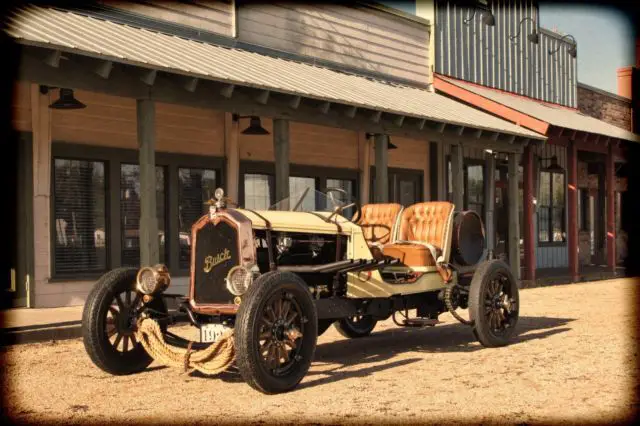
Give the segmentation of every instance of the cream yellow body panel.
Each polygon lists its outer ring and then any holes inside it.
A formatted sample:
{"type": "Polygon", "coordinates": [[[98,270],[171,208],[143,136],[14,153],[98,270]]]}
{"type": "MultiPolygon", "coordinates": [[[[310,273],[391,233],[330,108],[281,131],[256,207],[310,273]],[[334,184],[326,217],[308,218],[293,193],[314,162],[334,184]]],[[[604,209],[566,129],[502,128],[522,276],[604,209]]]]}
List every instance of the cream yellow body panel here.
{"type": "Polygon", "coordinates": [[[253,223],[253,229],[266,229],[266,224],[265,219],[269,221],[272,230],[277,230],[295,232],[304,232],[327,233],[334,234],[340,231],[341,234],[349,235],[355,230],[361,232],[360,227],[354,224],[349,220],[340,215],[334,215],[328,223],[319,216],[328,218],[332,214],[328,212],[301,212],[269,210],[257,210],[235,209],[239,212],[246,216],[253,223]]]}

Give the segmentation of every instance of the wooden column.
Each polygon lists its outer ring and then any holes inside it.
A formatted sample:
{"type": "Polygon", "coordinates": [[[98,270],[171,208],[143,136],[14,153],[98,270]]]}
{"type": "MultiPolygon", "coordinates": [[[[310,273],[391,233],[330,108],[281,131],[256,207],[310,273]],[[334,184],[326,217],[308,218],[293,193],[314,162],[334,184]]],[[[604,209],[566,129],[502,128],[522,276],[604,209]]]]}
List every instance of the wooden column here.
{"type": "Polygon", "coordinates": [[[444,152],[444,142],[437,142],[437,157],[436,161],[437,167],[437,200],[445,201],[447,197],[446,190],[446,184],[447,174],[445,157],[444,152]]]}
{"type": "Polygon", "coordinates": [[[610,141],[608,148],[605,171],[606,175],[606,210],[607,232],[607,265],[610,270],[615,272],[616,264],[616,238],[615,215],[615,166],[613,152],[613,145],[610,141]]]}
{"type": "Polygon", "coordinates": [[[568,252],[569,274],[573,282],[577,281],[579,274],[578,249],[578,235],[577,212],[578,197],[577,166],[577,147],[576,142],[571,140],[567,148],[567,188],[568,210],[568,233],[567,237],[568,243],[568,252]]]}
{"type": "Polygon", "coordinates": [[[451,160],[452,182],[453,201],[456,211],[460,211],[464,209],[464,184],[463,161],[463,150],[461,145],[451,145],[451,160]]]}
{"type": "Polygon", "coordinates": [[[225,172],[225,187],[227,196],[232,200],[240,204],[239,195],[240,175],[239,168],[240,162],[239,143],[238,139],[239,131],[239,122],[232,118],[233,114],[227,112],[225,115],[225,157],[226,163],[225,172]]]}
{"type": "Polygon", "coordinates": [[[371,142],[369,138],[367,138],[365,132],[358,132],[358,147],[359,169],[359,196],[360,204],[362,205],[370,203],[370,182],[371,178],[370,174],[371,166],[371,142]]]}
{"type": "Polygon", "coordinates": [[[535,253],[535,242],[534,219],[535,210],[534,201],[534,154],[532,145],[528,145],[524,150],[523,159],[524,164],[523,169],[523,224],[524,228],[522,231],[524,243],[524,279],[528,280],[535,281],[536,260],[535,253]]]}
{"type": "Polygon", "coordinates": [[[431,186],[430,163],[430,144],[431,143],[427,142],[426,157],[425,155],[424,162],[425,166],[423,172],[423,201],[431,201],[433,196],[431,193],[431,186]]]}
{"type": "MultiPolygon", "coordinates": [[[[289,197],[289,186],[290,164],[289,160],[290,152],[290,142],[289,121],[284,119],[273,119],[273,137],[275,164],[275,194],[277,202],[289,197]]],[[[282,208],[288,208],[286,205],[282,208]]]]}
{"type": "Polygon", "coordinates": [[[508,232],[508,239],[509,261],[512,272],[517,280],[520,278],[520,255],[519,242],[520,238],[519,225],[519,221],[518,200],[519,196],[518,179],[518,167],[517,154],[513,153],[508,153],[508,217],[509,221],[508,232]]]}
{"type": "Polygon", "coordinates": [[[487,250],[491,251],[495,250],[495,183],[496,162],[493,154],[485,153],[485,168],[484,187],[485,209],[484,225],[485,225],[486,242],[487,250]]]}
{"type": "Polygon", "coordinates": [[[140,262],[142,266],[155,264],[159,262],[159,243],[156,204],[155,139],[155,105],[153,101],[146,99],[138,99],[137,104],[137,134],[139,153],[140,181],[140,217],[139,230],[140,262]]]}
{"type": "Polygon", "coordinates": [[[375,191],[374,198],[376,203],[387,203],[389,200],[389,190],[388,167],[388,145],[389,139],[388,135],[378,134],[374,135],[375,147],[375,191]]]}

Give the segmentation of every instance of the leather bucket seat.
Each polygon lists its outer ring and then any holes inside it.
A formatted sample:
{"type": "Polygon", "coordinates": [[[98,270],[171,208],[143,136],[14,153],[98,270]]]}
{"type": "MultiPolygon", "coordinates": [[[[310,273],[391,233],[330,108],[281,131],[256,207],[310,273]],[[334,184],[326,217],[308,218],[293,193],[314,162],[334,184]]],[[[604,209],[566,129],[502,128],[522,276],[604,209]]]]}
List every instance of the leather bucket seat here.
{"type": "Polygon", "coordinates": [[[400,214],[403,208],[400,204],[392,203],[384,204],[366,204],[361,207],[362,215],[358,223],[361,227],[365,238],[374,257],[377,259],[382,259],[382,247],[386,244],[391,243],[395,240],[400,214]]]}

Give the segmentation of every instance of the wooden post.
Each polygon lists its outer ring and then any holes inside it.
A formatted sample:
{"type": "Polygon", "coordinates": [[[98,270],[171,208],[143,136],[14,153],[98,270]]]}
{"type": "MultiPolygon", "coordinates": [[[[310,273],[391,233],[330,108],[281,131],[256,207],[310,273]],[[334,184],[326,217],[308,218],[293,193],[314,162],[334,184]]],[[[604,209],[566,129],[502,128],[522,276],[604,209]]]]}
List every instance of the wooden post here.
{"type": "Polygon", "coordinates": [[[389,200],[389,190],[388,167],[388,145],[389,139],[388,135],[381,134],[377,134],[374,136],[375,144],[375,170],[376,174],[375,179],[375,191],[374,198],[377,203],[387,203],[389,200]]]}
{"type": "Polygon", "coordinates": [[[429,201],[432,199],[431,188],[430,163],[430,143],[426,142],[427,146],[426,155],[424,159],[423,180],[423,197],[422,201],[429,201]]]}
{"type": "Polygon", "coordinates": [[[445,157],[444,152],[444,142],[437,142],[437,156],[436,160],[437,168],[437,199],[442,201],[447,199],[446,188],[446,184],[447,174],[445,157]]]}
{"type": "Polygon", "coordinates": [[[452,184],[453,202],[455,206],[455,210],[460,211],[464,210],[464,184],[463,161],[463,150],[461,145],[451,145],[451,160],[452,184]]]}
{"type": "Polygon", "coordinates": [[[613,143],[609,142],[608,150],[606,160],[606,197],[607,243],[607,267],[613,272],[615,272],[616,266],[616,233],[615,210],[615,166],[613,152],[613,143]]]}
{"type": "MultiPolygon", "coordinates": [[[[290,165],[289,161],[290,147],[290,142],[289,121],[284,119],[273,119],[273,135],[275,166],[275,193],[277,202],[289,197],[289,185],[290,165]]],[[[282,206],[286,210],[289,206],[282,206]]]]}
{"type": "Polygon", "coordinates": [[[233,113],[225,113],[225,151],[226,167],[225,184],[227,196],[232,200],[240,204],[241,200],[239,200],[239,184],[240,174],[239,169],[240,159],[238,135],[239,133],[239,124],[238,120],[233,120],[233,113]]]}
{"type": "Polygon", "coordinates": [[[534,205],[534,155],[532,145],[525,146],[523,157],[524,162],[523,171],[523,223],[524,229],[522,230],[524,243],[524,279],[532,281],[535,281],[536,260],[535,253],[535,242],[534,219],[535,210],[534,205]]]}
{"type": "Polygon", "coordinates": [[[508,217],[509,221],[508,232],[508,239],[509,261],[512,272],[517,280],[520,278],[520,251],[519,244],[520,240],[519,223],[518,198],[519,194],[518,181],[518,167],[517,154],[513,153],[508,153],[508,217]]]}
{"type": "Polygon", "coordinates": [[[495,182],[496,162],[493,154],[485,153],[485,168],[484,187],[485,209],[485,215],[484,219],[487,250],[494,251],[495,247],[495,182]]]}
{"type": "Polygon", "coordinates": [[[140,177],[140,214],[139,233],[140,261],[141,265],[153,265],[159,262],[159,241],[156,206],[156,183],[155,160],[155,105],[153,101],[146,99],[138,99],[137,104],[137,133],[139,153],[140,177]]]}
{"type": "Polygon", "coordinates": [[[359,169],[359,197],[361,206],[370,202],[370,179],[371,157],[371,141],[366,136],[366,132],[358,132],[358,147],[359,169]]]}
{"type": "Polygon", "coordinates": [[[577,172],[577,146],[575,141],[571,140],[567,148],[567,166],[568,171],[567,180],[568,218],[568,252],[569,274],[572,281],[577,281],[579,276],[578,249],[577,205],[578,201],[577,195],[578,191],[577,172]]]}

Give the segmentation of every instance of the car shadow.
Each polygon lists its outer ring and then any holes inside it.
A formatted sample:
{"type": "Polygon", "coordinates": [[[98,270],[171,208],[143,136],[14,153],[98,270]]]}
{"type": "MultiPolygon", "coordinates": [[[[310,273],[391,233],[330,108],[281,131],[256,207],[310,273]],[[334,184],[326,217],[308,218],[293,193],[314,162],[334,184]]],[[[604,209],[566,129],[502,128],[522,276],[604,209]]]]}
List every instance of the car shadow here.
{"type": "MultiPolygon", "coordinates": [[[[425,328],[395,328],[374,332],[371,336],[359,339],[341,340],[318,344],[313,365],[317,367],[323,364],[338,365],[330,369],[312,368],[306,376],[327,376],[315,380],[306,380],[300,387],[302,388],[316,386],[355,377],[364,377],[377,372],[421,361],[421,358],[411,358],[378,364],[391,359],[399,353],[410,351],[427,352],[471,352],[485,349],[477,341],[470,327],[462,324],[449,324],[440,326],[425,328]],[[363,367],[355,369],[344,369],[353,366],[363,367]]],[[[511,345],[519,344],[529,341],[544,338],[571,330],[567,325],[576,319],[568,318],[536,317],[520,317],[516,330],[517,334],[513,339],[511,345]]]]}

